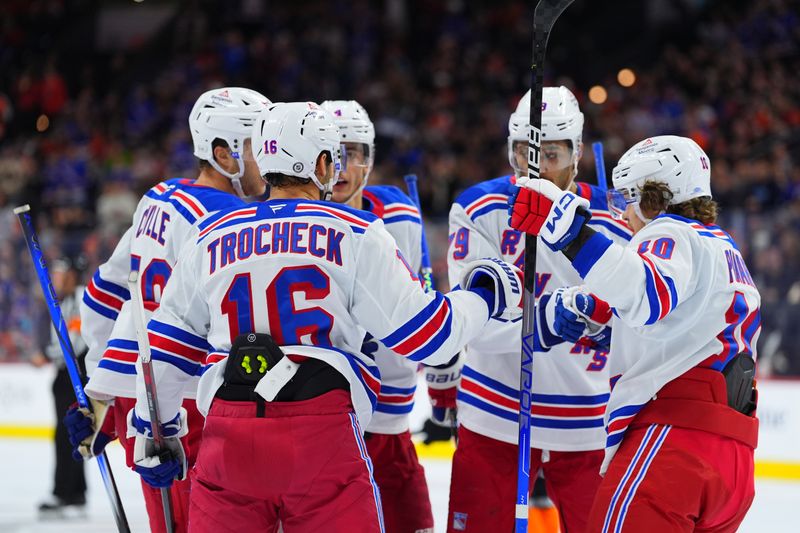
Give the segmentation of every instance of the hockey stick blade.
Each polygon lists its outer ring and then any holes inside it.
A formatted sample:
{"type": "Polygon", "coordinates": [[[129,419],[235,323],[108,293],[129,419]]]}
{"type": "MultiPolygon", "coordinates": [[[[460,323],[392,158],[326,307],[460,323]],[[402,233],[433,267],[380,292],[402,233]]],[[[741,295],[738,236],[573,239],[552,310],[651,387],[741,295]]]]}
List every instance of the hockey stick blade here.
{"type": "MultiPolygon", "coordinates": [[[[533,362],[533,341],[535,329],[535,293],[537,238],[527,234],[525,239],[523,311],[520,373],[520,400],[518,446],[517,495],[515,503],[515,533],[528,533],[528,509],[530,474],[530,438],[531,422],[530,417],[533,362]]],[[[528,150],[528,178],[540,178],[542,94],[544,77],[544,67],[547,45],[550,33],[557,19],[574,0],[540,0],[534,9],[530,124],[528,150]]]]}

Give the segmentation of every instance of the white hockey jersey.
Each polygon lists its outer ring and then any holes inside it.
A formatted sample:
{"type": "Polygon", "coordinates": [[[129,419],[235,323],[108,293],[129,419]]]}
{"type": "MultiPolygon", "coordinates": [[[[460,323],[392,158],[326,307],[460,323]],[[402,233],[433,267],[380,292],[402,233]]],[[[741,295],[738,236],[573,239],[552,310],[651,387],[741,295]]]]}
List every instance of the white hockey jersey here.
{"type": "Polygon", "coordinates": [[[632,419],[665,384],[697,366],[720,370],[740,352],[756,358],[756,344],[761,325],[760,312],[760,296],[733,239],[719,227],[672,215],[660,215],[635,235],[627,247],[615,246],[602,236],[593,236],[573,261],[574,268],[584,277],[587,287],[614,307],[612,342],[613,357],[610,362],[612,390],[605,419],[608,434],[603,472],[607,468],[632,419]]]}
{"type": "MultiPolygon", "coordinates": [[[[90,379],[86,387],[87,394],[98,399],[106,399],[114,396],[136,398],[136,363],[138,356],[138,346],[127,282],[132,267],[136,266],[140,271],[140,285],[143,302],[148,316],[157,308],[182,246],[197,236],[197,223],[209,214],[225,208],[242,206],[244,202],[235,195],[208,187],[195,185],[192,179],[172,179],[156,185],[145,194],[138,204],[131,228],[125,233],[108,261],[99,267],[85,292],[81,308],[82,332],[88,345],[87,364],[90,379]]],[[[194,387],[187,387],[189,398],[194,394],[194,387]]]]}
{"type": "MultiPolygon", "coordinates": [[[[532,447],[545,450],[570,451],[603,449],[605,439],[603,419],[609,394],[608,353],[579,344],[567,343],[557,337],[542,340],[549,345],[559,342],[547,352],[534,354],[533,364],[531,438],[532,447]]],[[[470,343],[464,351],[465,361],[457,398],[459,422],[472,431],[504,442],[516,444],[518,440],[519,387],[520,379],[521,322],[505,323],[493,320],[478,339],[470,343]]],[[[489,256],[500,258],[524,268],[524,235],[508,226],[508,199],[513,190],[509,175],[472,186],[459,196],[450,211],[448,270],[451,286],[456,284],[464,265],[474,259],[489,256]]],[[[537,248],[536,295],[542,304],[556,288],[583,284],[563,254],[552,252],[541,240],[537,248]]],[[[608,215],[605,195],[597,188],[584,183],[577,183],[579,195],[589,200],[592,217],[590,226],[621,243],[627,243],[631,234],[629,228],[608,215]]]]}
{"type": "MultiPolygon", "coordinates": [[[[372,354],[381,374],[381,386],[374,414],[367,431],[382,434],[398,434],[409,430],[409,414],[413,408],[417,379],[418,362],[398,356],[381,344],[376,342],[376,349],[372,354]]],[[[412,200],[396,186],[368,186],[363,191],[364,209],[382,220],[386,229],[395,240],[398,248],[406,259],[412,271],[416,273],[420,271],[421,261],[421,234],[422,228],[420,214],[412,200]]]]}
{"type": "MultiPolygon", "coordinates": [[[[481,330],[488,320],[488,306],[480,296],[468,291],[426,294],[392,237],[374,215],[338,204],[300,200],[274,199],[254,206],[221,212],[201,223],[198,242],[185,247],[160,304],[148,325],[160,411],[167,420],[178,411],[185,383],[202,371],[197,397],[198,410],[206,414],[218,388],[222,385],[227,354],[235,337],[245,332],[269,333],[288,356],[304,356],[325,361],[348,378],[352,401],[361,426],[367,428],[380,393],[380,373],[373,360],[360,351],[366,330],[395,352],[411,360],[440,364],[447,361],[481,330]]],[[[137,415],[149,421],[144,394],[137,399],[137,415]]]]}

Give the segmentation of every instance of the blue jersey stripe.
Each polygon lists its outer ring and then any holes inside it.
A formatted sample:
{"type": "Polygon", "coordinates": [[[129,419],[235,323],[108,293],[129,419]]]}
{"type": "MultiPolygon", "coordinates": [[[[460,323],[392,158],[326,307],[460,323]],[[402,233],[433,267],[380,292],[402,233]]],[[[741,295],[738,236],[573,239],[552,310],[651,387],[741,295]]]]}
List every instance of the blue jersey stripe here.
{"type": "Polygon", "coordinates": [[[612,412],[609,416],[609,424],[617,418],[629,416],[634,415],[640,411],[645,404],[638,405],[629,405],[621,407],[612,412]]]}
{"type": "Polygon", "coordinates": [[[84,291],[83,302],[91,309],[97,313],[111,320],[116,320],[118,316],[118,311],[106,307],[100,304],[90,297],[88,291],[84,291]]]}
{"type": "Polygon", "coordinates": [[[124,300],[130,299],[130,293],[128,289],[100,278],[99,269],[93,276],[94,285],[98,288],[115,295],[124,300]]]}
{"type": "Polygon", "coordinates": [[[383,219],[384,224],[389,224],[393,223],[406,221],[418,224],[421,224],[421,220],[417,217],[412,215],[399,215],[395,216],[391,216],[383,219]]]}
{"type": "Polygon", "coordinates": [[[623,438],[625,434],[625,430],[608,436],[606,442],[606,448],[611,447],[617,445],[623,438]]]}
{"type": "Polygon", "coordinates": [[[190,224],[194,225],[197,221],[197,217],[185,207],[176,199],[170,197],[169,203],[173,205],[180,215],[181,214],[190,224]]]}
{"type": "Polygon", "coordinates": [[[536,403],[557,404],[582,405],[601,405],[607,403],[610,396],[609,392],[604,394],[582,396],[574,395],[542,394],[531,394],[531,401],[536,403]]]}
{"type": "Polygon", "coordinates": [[[647,263],[643,261],[642,263],[645,273],[645,286],[648,304],[649,304],[650,314],[644,325],[650,325],[655,323],[658,319],[660,315],[660,303],[655,285],[654,275],[647,263]]]}
{"type": "Polygon", "coordinates": [[[470,215],[470,219],[474,222],[478,218],[490,212],[498,210],[508,210],[508,204],[505,202],[491,202],[477,210],[470,215]]]}
{"type": "Polygon", "coordinates": [[[479,373],[470,367],[465,365],[462,369],[462,375],[468,377],[489,388],[501,393],[514,399],[519,401],[519,391],[500,382],[479,373]]]}
{"type": "Polygon", "coordinates": [[[156,349],[152,349],[151,352],[152,359],[167,363],[179,369],[190,376],[199,375],[200,365],[172,355],[156,349]]]}
{"type": "Polygon", "coordinates": [[[400,387],[396,387],[382,384],[380,390],[381,393],[392,394],[400,394],[407,395],[415,393],[416,387],[404,388],[400,387]]]}
{"type": "Polygon", "coordinates": [[[518,413],[515,411],[510,411],[502,409],[483,401],[472,395],[463,391],[459,390],[457,395],[457,399],[496,416],[513,422],[517,422],[519,417],[518,413]]]}
{"type": "Polygon", "coordinates": [[[205,339],[174,326],[161,322],[152,319],[148,324],[148,330],[167,336],[189,345],[197,349],[208,351],[210,346],[205,339]]]}
{"type": "Polygon", "coordinates": [[[417,314],[395,331],[382,339],[380,340],[388,347],[392,347],[404,340],[420,328],[425,323],[432,318],[444,299],[443,295],[437,292],[433,300],[417,314]]]}
{"type": "Polygon", "coordinates": [[[575,420],[567,420],[531,417],[531,425],[537,427],[556,429],[581,429],[600,428],[604,426],[603,417],[593,419],[575,420]]]}
{"type": "Polygon", "coordinates": [[[402,405],[390,404],[378,402],[375,411],[384,413],[389,414],[395,414],[397,415],[410,413],[413,408],[413,402],[407,405],[402,405]]]}
{"type": "Polygon", "coordinates": [[[447,317],[445,322],[438,332],[425,344],[408,355],[408,359],[415,361],[421,361],[435,352],[447,341],[451,334],[453,313],[448,308],[447,317]]]}
{"type": "Polygon", "coordinates": [[[138,351],[138,344],[136,341],[132,341],[124,339],[112,339],[108,341],[107,346],[113,348],[117,348],[127,350],[138,351]]]}
{"type": "Polygon", "coordinates": [[[135,363],[124,363],[107,359],[101,359],[98,364],[98,368],[100,368],[118,373],[130,375],[136,375],[136,367],[135,363]]]}

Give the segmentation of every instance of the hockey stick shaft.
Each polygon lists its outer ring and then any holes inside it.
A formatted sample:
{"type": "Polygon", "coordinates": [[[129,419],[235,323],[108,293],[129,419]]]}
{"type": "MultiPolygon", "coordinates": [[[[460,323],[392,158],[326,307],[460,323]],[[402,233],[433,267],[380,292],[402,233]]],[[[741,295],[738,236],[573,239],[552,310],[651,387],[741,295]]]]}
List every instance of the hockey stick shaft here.
{"type": "Polygon", "coordinates": [[[404,178],[410,196],[420,214],[422,255],[421,256],[421,267],[420,272],[422,276],[425,291],[430,292],[434,290],[434,282],[429,252],[424,225],[422,221],[422,212],[417,183],[418,179],[416,174],[407,174],[404,178]]]}
{"type": "MultiPolygon", "coordinates": [[[[19,221],[29,250],[36,273],[48,307],[50,316],[63,354],[67,371],[79,406],[91,411],[92,407],[88,400],[83,387],[83,378],[69,336],[69,332],[58,302],[57,296],[51,282],[44,257],[31,218],[29,205],[23,205],[13,210],[19,221]]],[[[104,452],[96,457],[105,489],[109,498],[119,533],[129,533],[130,529],[107,456],[104,452]]]]}
{"type": "MultiPolygon", "coordinates": [[[[134,322],[137,338],[139,358],[142,369],[152,433],[156,453],[160,455],[165,446],[161,432],[159,410],[157,399],[157,393],[151,359],[151,351],[146,327],[147,321],[139,287],[139,270],[131,270],[128,281],[128,286],[133,307],[134,322]]],[[[167,533],[172,533],[174,529],[173,510],[169,488],[161,488],[160,491],[166,529],[167,533]]]]}
{"type": "Polygon", "coordinates": [[[592,143],[592,146],[594,156],[596,172],[597,184],[600,189],[605,192],[608,188],[604,160],[604,150],[603,143],[599,141],[592,143]]]}
{"type": "MultiPolygon", "coordinates": [[[[518,453],[517,492],[515,506],[515,533],[527,533],[528,525],[528,506],[530,481],[531,395],[534,344],[537,236],[526,235],[525,242],[522,336],[520,374],[520,395],[518,453]]],[[[542,119],[542,98],[544,75],[544,65],[547,43],[551,29],[562,12],[571,4],[573,0],[539,0],[534,11],[530,124],[528,148],[528,177],[532,179],[540,178],[541,127],[542,119]]]]}

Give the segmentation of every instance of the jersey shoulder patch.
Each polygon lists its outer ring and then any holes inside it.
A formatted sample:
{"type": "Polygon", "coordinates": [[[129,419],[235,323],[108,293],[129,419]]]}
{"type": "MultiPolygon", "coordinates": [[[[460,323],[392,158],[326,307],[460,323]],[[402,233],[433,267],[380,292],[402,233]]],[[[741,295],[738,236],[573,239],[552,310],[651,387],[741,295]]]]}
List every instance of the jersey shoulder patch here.
{"type": "Polygon", "coordinates": [[[398,187],[392,186],[377,185],[366,187],[363,191],[363,196],[366,201],[368,212],[383,220],[385,224],[402,222],[421,223],[421,216],[412,199],[398,187]]]}
{"type": "Polygon", "coordinates": [[[479,183],[470,187],[461,193],[457,198],[455,202],[461,206],[466,212],[470,219],[474,221],[479,217],[490,212],[502,209],[507,211],[508,205],[508,200],[513,192],[513,186],[511,182],[511,174],[479,183]]]}

